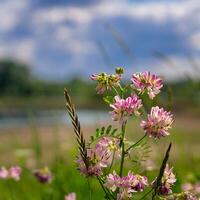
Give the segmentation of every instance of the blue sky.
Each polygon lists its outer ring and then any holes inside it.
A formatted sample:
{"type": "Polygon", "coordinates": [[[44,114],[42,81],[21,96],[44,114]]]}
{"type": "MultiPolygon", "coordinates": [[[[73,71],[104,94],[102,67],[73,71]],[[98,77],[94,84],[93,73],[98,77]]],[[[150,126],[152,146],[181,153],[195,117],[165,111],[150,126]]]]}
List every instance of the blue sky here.
{"type": "Polygon", "coordinates": [[[200,62],[200,4],[199,0],[136,0],[65,0],[0,0],[0,18],[1,22],[0,31],[0,58],[8,57],[24,61],[29,64],[33,73],[37,74],[40,78],[59,80],[68,78],[74,75],[80,75],[87,76],[92,73],[104,71],[111,72],[117,66],[124,66],[126,69],[126,75],[138,71],[148,70],[155,71],[169,79],[174,79],[183,77],[185,73],[189,73],[193,76],[197,76],[190,66],[187,56],[192,56],[196,62],[200,62]],[[174,64],[170,66],[156,57],[154,52],[160,52],[168,56],[174,64]]]}

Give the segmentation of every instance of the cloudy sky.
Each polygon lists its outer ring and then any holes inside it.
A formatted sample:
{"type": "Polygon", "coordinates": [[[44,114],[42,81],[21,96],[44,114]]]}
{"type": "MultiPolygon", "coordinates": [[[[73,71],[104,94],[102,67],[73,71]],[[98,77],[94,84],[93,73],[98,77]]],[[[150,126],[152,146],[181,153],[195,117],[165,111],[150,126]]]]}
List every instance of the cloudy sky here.
{"type": "Polygon", "coordinates": [[[200,4],[199,0],[113,0],[6,0],[0,0],[0,58],[8,57],[20,60],[30,65],[32,72],[38,75],[42,78],[58,80],[65,79],[74,75],[82,75],[87,76],[92,73],[104,71],[111,72],[117,66],[125,66],[126,70],[126,74],[136,71],[150,70],[166,76],[169,79],[179,78],[190,72],[191,76],[195,76],[194,70],[190,66],[191,56],[196,63],[200,63],[200,4]],[[167,63],[162,60],[164,54],[170,61],[167,63]]]}

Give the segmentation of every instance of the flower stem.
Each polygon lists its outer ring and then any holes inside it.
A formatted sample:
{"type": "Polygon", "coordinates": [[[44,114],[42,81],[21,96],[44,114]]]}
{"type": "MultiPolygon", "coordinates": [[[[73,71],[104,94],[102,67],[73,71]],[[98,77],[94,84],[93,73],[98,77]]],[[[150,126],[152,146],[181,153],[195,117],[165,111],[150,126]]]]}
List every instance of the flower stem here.
{"type": "Polygon", "coordinates": [[[108,172],[110,173],[112,167],[114,162],[115,154],[115,150],[113,153],[112,159],[108,172]]]}
{"type": "Polygon", "coordinates": [[[121,157],[120,170],[119,174],[121,177],[123,173],[123,169],[125,154],[125,150],[124,139],[126,128],[126,122],[127,121],[123,122],[122,127],[122,135],[121,142],[122,152],[121,157]]]}
{"type": "Polygon", "coordinates": [[[125,152],[127,154],[129,150],[130,150],[141,142],[146,136],[146,134],[135,143],[129,147],[127,149],[125,152]]]}
{"type": "Polygon", "coordinates": [[[121,96],[123,99],[124,90],[120,83],[119,82],[119,87],[121,92],[121,96]]]}
{"type": "Polygon", "coordinates": [[[115,87],[113,85],[112,87],[113,89],[118,96],[119,94],[119,93],[115,87]]]}
{"type": "Polygon", "coordinates": [[[106,196],[109,200],[111,199],[112,200],[112,199],[115,200],[115,198],[110,192],[106,187],[105,189],[105,187],[101,178],[102,177],[97,177],[98,180],[106,196]]]}

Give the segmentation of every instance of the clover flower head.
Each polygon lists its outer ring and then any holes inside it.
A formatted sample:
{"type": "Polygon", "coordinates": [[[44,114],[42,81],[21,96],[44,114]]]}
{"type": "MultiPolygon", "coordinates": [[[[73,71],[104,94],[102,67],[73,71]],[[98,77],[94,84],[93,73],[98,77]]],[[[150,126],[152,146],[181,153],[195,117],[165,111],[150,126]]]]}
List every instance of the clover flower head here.
{"type": "Polygon", "coordinates": [[[52,179],[52,174],[48,167],[45,167],[41,169],[37,169],[33,171],[33,173],[37,180],[41,183],[51,183],[52,179]]]}
{"type": "Polygon", "coordinates": [[[118,96],[115,96],[114,100],[116,101],[114,103],[109,106],[114,110],[110,112],[112,116],[112,119],[115,121],[123,122],[127,120],[129,116],[130,116],[134,113],[136,115],[140,115],[139,110],[142,106],[142,102],[141,101],[136,94],[131,96],[124,99],[118,96]]]}
{"type": "Polygon", "coordinates": [[[173,200],[199,200],[199,198],[194,194],[188,191],[184,191],[186,192],[183,192],[177,195],[173,200]]]}
{"type": "Polygon", "coordinates": [[[135,187],[133,187],[134,190],[139,191],[139,192],[144,190],[145,186],[149,185],[148,184],[148,181],[146,176],[136,175],[135,174],[137,182],[137,183],[135,187]]]}
{"type": "Polygon", "coordinates": [[[16,181],[19,181],[20,179],[21,171],[22,171],[20,167],[18,166],[12,166],[8,169],[4,168],[6,167],[1,167],[0,170],[0,179],[12,179],[16,181]]]}
{"type": "MultiPolygon", "coordinates": [[[[167,164],[165,169],[164,172],[164,173],[161,180],[161,185],[159,187],[159,192],[161,195],[165,195],[164,196],[172,193],[172,190],[171,189],[175,182],[176,182],[176,178],[173,172],[173,168],[169,168],[169,165],[167,164]]],[[[153,181],[152,185],[153,183],[153,188],[154,186],[157,178],[153,181]]]]}
{"type": "Polygon", "coordinates": [[[133,193],[143,191],[144,187],[148,184],[147,178],[142,176],[133,174],[131,171],[129,171],[127,176],[120,177],[119,174],[118,176],[114,170],[113,174],[110,174],[107,176],[105,186],[109,189],[114,192],[115,191],[118,189],[119,189],[119,191],[117,195],[117,199],[120,200],[126,199],[127,198],[131,198],[133,193]]]}
{"type": "MultiPolygon", "coordinates": [[[[97,157],[94,149],[88,149],[87,152],[88,166],[86,167],[85,163],[80,155],[79,157],[76,161],[77,167],[78,169],[81,173],[82,174],[86,176],[98,176],[102,174],[102,168],[103,166],[101,165],[100,158],[97,157]]],[[[102,156],[103,158],[103,155],[102,156]]]]}
{"type": "Polygon", "coordinates": [[[121,182],[121,179],[119,175],[115,173],[117,172],[113,171],[113,173],[108,175],[107,177],[105,186],[109,189],[114,192],[119,186],[121,182]]]}
{"type": "Polygon", "coordinates": [[[170,112],[164,111],[164,109],[157,106],[156,107],[152,107],[151,110],[150,114],[148,114],[148,118],[146,121],[142,121],[140,125],[144,130],[146,134],[150,137],[158,138],[166,136],[170,134],[168,131],[170,129],[173,122],[173,116],[170,112]]]}
{"type": "Polygon", "coordinates": [[[127,176],[125,176],[121,177],[121,181],[120,186],[123,188],[130,188],[131,187],[132,188],[136,186],[138,182],[135,175],[130,171],[129,171],[127,176]]]}
{"type": "Polygon", "coordinates": [[[110,75],[109,75],[105,73],[102,73],[98,74],[92,74],[90,77],[92,80],[97,81],[98,85],[97,83],[96,90],[98,94],[102,94],[106,91],[111,89],[111,88],[119,85],[119,81],[121,80],[121,74],[119,73],[114,74],[110,75]]]}
{"type": "Polygon", "coordinates": [[[76,193],[69,193],[69,194],[65,196],[65,200],[76,200],[76,193]]]}
{"type": "Polygon", "coordinates": [[[195,184],[194,185],[194,192],[198,194],[200,194],[200,183],[199,182],[195,184]]]}
{"type": "Polygon", "coordinates": [[[189,191],[199,195],[200,193],[200,183],[198,182],[194,184],[189,183],[185,183],[181,185],[181,187],[182,191],[187,192],[189,191]]]}
{"type": "Polygon", "coordinates": [[[151,100],[152,99],[160,92],[160,90],[163,86],[163,81],[154,74],[152,74],[149,72],[146,72],[142,73],[137,73],[133,74],[131,80],[134,88],[141,94],[145,93],[146,91],[149,96],[151,100]]]}
{"type": "Polygon", "coordinates": [[[13,180],[19,181],[20,179],[20,175],[22,170],[21,169],[19,166],[12,166],[11,168],[10,166],[9,173],[10,178],[15,179],[13,180]]]}
{"type": "Polygon", "coordinates": [[[8,170],[4,167],[2,166],[0,169],[0,179],[7,179],[9,174],[8,170]]]}
{"type": "Polygon", "coordinates": [[[93,149],[88,149],[87,152],[88,166],[86,167],[85,163],[80,155],[76,162],[78,167],[78,170],[83,174],[87,176],[98,176],[102,174],[102,169],[109,166],[114,158],[118,158],[121,156],[120,141],[119,139],[112,137],[101,137],[93,149]]]}
{"type": "Polygon", "coordinates": [[[106,167],[111,163],[113,158],[120,158],[121,154],[120,141],[118,138],[110,137],[103,137],[101,138],[100,138],[95,147],[95,151],[97,156],[101,158],[101,163],[106,167]]]}

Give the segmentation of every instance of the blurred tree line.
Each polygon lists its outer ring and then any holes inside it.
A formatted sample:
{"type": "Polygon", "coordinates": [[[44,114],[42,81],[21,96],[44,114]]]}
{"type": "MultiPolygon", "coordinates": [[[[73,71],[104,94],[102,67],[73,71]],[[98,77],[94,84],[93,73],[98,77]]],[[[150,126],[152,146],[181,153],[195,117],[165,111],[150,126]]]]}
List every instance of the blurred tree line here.
{"type": "MultiPolygon", "coordinates": [[[[68,89],[76,104],[82,107],[102,107],[102,101],[97,101],[100,97],[96,94],[95,89],[95,85],[92,81],[90,82],[77,77],[68,81],[58,82],[47,81],[38,79],[37,77],[31,74],[30,67],[25,64],[18,62],[10,60],[0,60],[0,94],[1,100],[6,97],[5,101],[8,102],[8,97],[13,100],[13,98],[22,98],[26,97],[31,98],[39,98],[43,97],[48,98],[49,103],[53,98],[57,105],[63,102],[57,102],[57,99],[63,99],[63,89],[66,88],[68,89]]],[[[186,105],[190,105],[195,106],[200,104],[200,81],[195,81],[191,79],[187,79],[175,83],[171,83],[164,86],[164,91],[160,97],[161,101],[166,101],[166,100],[175,102],[177,108],[180,107],[180,109],[186,105]]],[[[2,107],[7,105],[9,107],[10,103],[3,103],[2,107]]],[[[45,99],[44,104],[47,104],[47,100],[45,99]]],[[[163,104],[167,104],[167,102],[163,102],[163,104]]],[[[1,103],[0,106],[1,109],[1,103]]]]}
{"type": "Polygon", "coordinates": [[[8,60],[1,60],[0,63],[0,95],[3,96],[23,96],[40,95],[55,96],[59,95],[63,95],[63,91],[64,87],[68,88],[72,91],[74,95],[82,94],[86,94],[94,93],[93,90],[93,85],[85,81],[80,78],[75,78],[67,82],[56,82],[41,80],[31,74],[29,66],[25,64],[14,61],[8,60]]]}
{"type": "Polygon", "coordinates": [[[14,108],[23,109],[28,109],[32,107],[37,109],[58,108],[63,108],[64,103],[63,92],[65,87],[69,91],[75,103],[81,107],[90,107],[92,108],[99,104],[99,107],[101,107],[101,101],[98,101],[99,95],[97,95],[95,91],[95,87],[94,83],[84,80],[79,77],[76,77],[72,79],[67,81],[57,82],[43,80],[39,79],[31,73],[29,66],[23,63],[18,62],[10,60],[0,60],[0,111],[7,109],[16,109],[14,108]]]}

